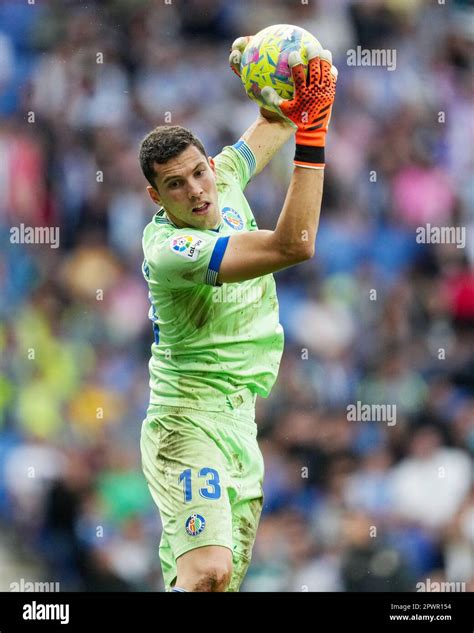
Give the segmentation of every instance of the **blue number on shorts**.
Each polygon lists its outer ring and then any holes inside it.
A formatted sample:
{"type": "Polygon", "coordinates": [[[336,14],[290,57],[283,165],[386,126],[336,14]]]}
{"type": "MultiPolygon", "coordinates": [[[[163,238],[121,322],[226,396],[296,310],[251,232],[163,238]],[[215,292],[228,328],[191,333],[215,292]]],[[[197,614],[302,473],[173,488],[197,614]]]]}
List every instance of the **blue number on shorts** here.
{"type": "Polygon", "coordinates": [[[192,498],[191,477],[191,469],[186,469],[180,474],[179,479],[180,484],[183,479],[185,480],[184,495],[184,499],[185,503],[189,502],[192,498]]]}
{"type": "Polygon", "coordinates": [[[206,482],[207,486],[213,487],[211,491],[207,487],[200,488],[200,495],[208,499],[218,499],[221,495],[221,491],[219,475],[216,470],[211,468],[205,467],[200,470],[198,474],[199,477],[206,477],[210,475],[206,482]]]}

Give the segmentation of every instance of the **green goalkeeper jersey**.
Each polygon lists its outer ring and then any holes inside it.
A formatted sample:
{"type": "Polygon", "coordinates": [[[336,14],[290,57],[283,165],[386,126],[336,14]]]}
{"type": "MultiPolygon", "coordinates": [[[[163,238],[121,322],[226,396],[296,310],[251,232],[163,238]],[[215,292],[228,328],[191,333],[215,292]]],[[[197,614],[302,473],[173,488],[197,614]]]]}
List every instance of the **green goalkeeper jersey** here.
{"type": "Polygon", "coordinates": [[[253,393],[267,397],[276,379],[283,348],[283,330],[280,324],[275,282],[272,274],[239,283],[217,284],[218,272],[229,238],[235,231],[257,231],[257,225],[243,191],[255,169],[255,159],[250,149],[242,140],[232,146],[228,146],[215,158],[219,207],[223,218],[218,228],[211,230],[176,227],[167,217],[163,209],[159,210],[144,230],[143,241],[144,258],[143,273],[148,284],[151,304],[150,314],[155,336],[150,363],[150,408],[157,404],[214,410],[219,408],[224,396],[246,387],[253,393]]]}

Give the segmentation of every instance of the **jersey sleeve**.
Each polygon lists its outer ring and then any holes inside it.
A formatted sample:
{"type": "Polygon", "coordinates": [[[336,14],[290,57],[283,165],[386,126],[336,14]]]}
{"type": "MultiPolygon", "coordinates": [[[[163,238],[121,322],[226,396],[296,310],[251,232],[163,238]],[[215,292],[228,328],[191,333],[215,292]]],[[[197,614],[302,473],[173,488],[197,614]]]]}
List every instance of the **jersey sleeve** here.
{"type": "Polygon", "coordinates": [[[218,180],[223,181],[230,185],[237,182],[242,191],[243,191],[254,174],[256,169],[256,160],[252,151],[245,141],[241,139],[233,145],[224,147],[221,153],[215,157],[216,169],[218,180]]]}
{"type": "Polygon", "coordinates": [[[229,236],[219,237],[194,229],[185,228],[176,230],[164,236],[153,235],[149,240],[144,239],[144,252],[148,279],[168,288],[189,288],[196,285],[218,285],[217,278],[222,260],[227,247],[229,236]]]}

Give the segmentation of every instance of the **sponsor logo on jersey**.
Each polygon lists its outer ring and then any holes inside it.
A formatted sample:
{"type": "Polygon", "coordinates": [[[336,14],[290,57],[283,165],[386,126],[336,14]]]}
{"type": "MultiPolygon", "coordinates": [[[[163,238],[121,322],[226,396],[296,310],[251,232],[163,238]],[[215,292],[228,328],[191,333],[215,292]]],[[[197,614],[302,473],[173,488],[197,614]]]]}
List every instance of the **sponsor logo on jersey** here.
{"type": "Polygon", "coordinates": [[[199,514],[193,513],[186,521],[185,528],[186,526],[186,532],[191,536],[196,536],[200,534],[204,531],[206,524],[205,518],[199,514]]]}
{"type": "Polygon", "coordinates": [[[173,239],[170,243],[170,247],[173,252],[186,258],[195,261],[198,257],[200,248],[205,244],[205,241],[193,235],[183,235],[173,239]]]}
{"type": "Polygon", "coordinates": [[[234,229],[234,230],[238,231],[242,230],[244,226],[244,222],[242,218],[239,213],[230,207],[224,207],[222,210],[222,216],[227,225],[234,229]]]}

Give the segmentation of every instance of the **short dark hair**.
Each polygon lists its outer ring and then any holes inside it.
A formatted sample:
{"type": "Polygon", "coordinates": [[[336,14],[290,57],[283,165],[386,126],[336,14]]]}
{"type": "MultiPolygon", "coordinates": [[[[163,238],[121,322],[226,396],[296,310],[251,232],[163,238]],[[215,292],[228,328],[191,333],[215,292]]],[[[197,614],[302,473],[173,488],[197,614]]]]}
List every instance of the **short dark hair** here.
{"type": "Polygon", "coordinates": [[[201,141],[189,130],[180,126],[158,126],[147,135],[142,141],[140,147],[139,158],[142,171],[148,182],[156,189],[155,181],[156,175],[154,168],[154,163],[163,164],[182,153],[189,146],[194,145],[207,159],[207,155],[204,147],[201,141]]]}

